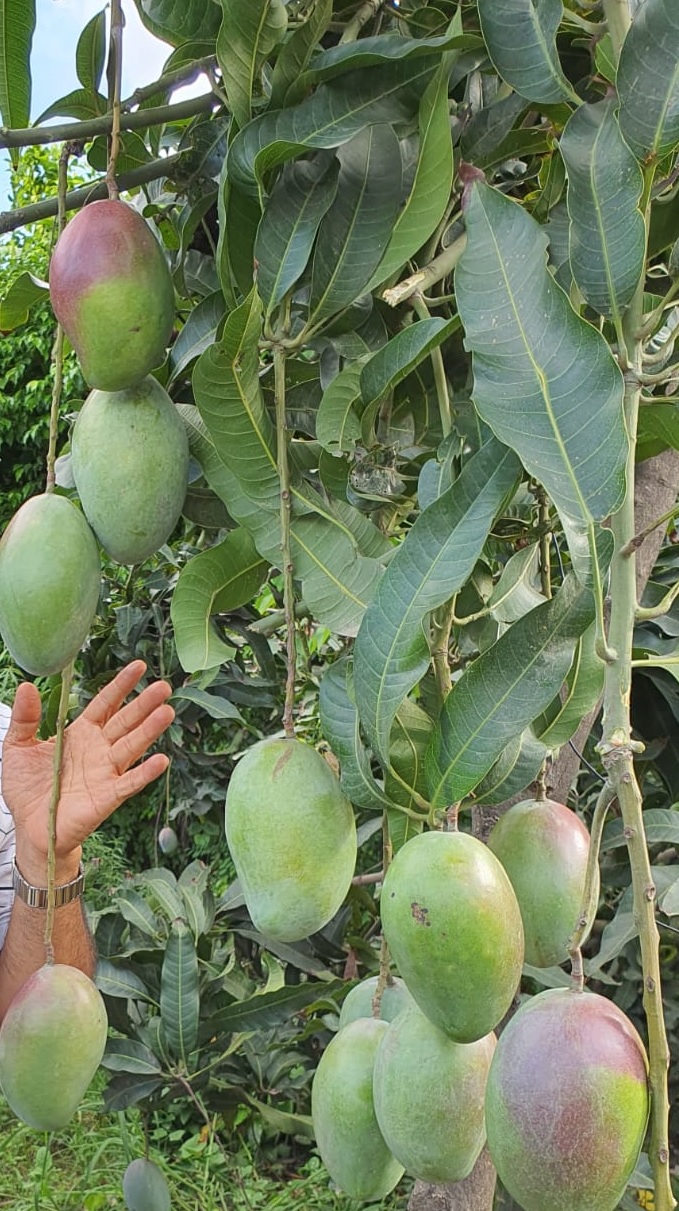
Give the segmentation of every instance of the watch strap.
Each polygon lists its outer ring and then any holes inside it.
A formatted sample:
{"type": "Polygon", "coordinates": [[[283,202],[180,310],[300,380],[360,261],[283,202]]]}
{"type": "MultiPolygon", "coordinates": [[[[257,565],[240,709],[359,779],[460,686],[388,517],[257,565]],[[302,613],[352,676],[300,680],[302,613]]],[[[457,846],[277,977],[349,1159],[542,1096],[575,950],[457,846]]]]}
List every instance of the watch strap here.
{"type": "MultiPolygon", "coordinates": [[[[48,888],[35,886],[26,881],[19,871],[15,860],[13,860],[13,891],[28,907],[45,910],[49,907],[48,888]]],[[[79,868],[79,872],[75,879],[67,883],[55,886],[53,890],[53,906],[57,908],[68,904],[82,896],[84,888],[84,868],[81,861],[79,868]]]]}

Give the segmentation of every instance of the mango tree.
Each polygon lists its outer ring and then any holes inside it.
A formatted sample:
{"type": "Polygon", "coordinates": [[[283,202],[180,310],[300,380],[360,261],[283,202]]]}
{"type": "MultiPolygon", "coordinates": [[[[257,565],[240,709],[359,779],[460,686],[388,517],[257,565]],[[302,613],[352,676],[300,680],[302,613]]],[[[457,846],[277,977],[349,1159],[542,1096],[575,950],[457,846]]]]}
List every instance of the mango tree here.
{"type": "MultiPolygon", "coordinates": [[[[313,1114],[320,1153],[341,1187],[360,1198],[380,1197],[408,1169],[417,1179],[410,1208],[491,1209],[497,1177],[484,1145],[482,1085],[490,1064],[485,1112],[491,1155],[516,1206],[614,1209],[623,1199],[646,1134],[657,1211],[672,1208],[667,1073],[657,914],[678,900],[672,868],[652,866],[650,846],[677,842],[675,814],[642,804],[643,745],[630,717],[632,674],[671,696],[677,633],[670,614],[678,590],[670,559],[651,575],[674,513],[679,479],[675,343],[679,221],[675,197],[679,140],[679,15],[670,0],[469,0],[190,0],[134,0],[143,24],[169,47],[163,75],[120,97],[120,62],[126,46],[119,1],[86,24],[76,50],[79,89],[59,98],[29,127],[34,1],[0,0],[0,143],[15,159],[37,143],[63,143],[59,195],[1,215],[0,232],[56,219],[61,236],[52,271],[52,301],[96,396],[135,390],[138,375],[171,399],[191,449],[188,519],[204,529],[204,549],[180,571],[171,611],[182,668],[203,690],[232,654],[229,613],[254,600],[267,577],[280,589],[283,608],[270,624],[288,653],[285,706],[275,763],[257,758],[257,786],[247,787],[247,765],[232,797],[269,810],[227,825],[250,912],[276,940],[323,927],[349,888],[347,800],[361,823],[382,817],[383,862],[373,886],[382,895],[384,931],[373,1016],[397,966],[415,1002],[391,1024],[363,1019],[344,1024],[321,1060],[313,1114]],[[317,711],[342,782],[328,793],[344,824],[331,836],[305,817],[304,781],[275,795],[295,737],[296,671],[313,627],[333,635],[338,655],[322,677],[317,711]],[[418,1114],[416,1069],[426,1059],[455,1086],[479,1040],[465,1131],[453,1158],[424,1157],[407,1130],[418,1114]],[[131,265],[112,291],[117,268],[94,221],[98,206],[120,206],[120,193],[157,241],[171,275],[174,327],[168,341],[168,288],[131,265]],[[617,1005],[600,967],[638,936],[647,1047],[617,1005]],[[598,856],[626,845],[629,883],[599,962],[589,936],[599,905],[598,856]],[[293,872],[324,909],[296,926],[284,897],[265,905],[267,881],[293,872]],[[588,820],[590,840],[565,803],[587,741],[599,792],[588,820]],[[531,827],[483,845],[498,818],[521,799],[542,810],[531,827]],[[69,273],[68,239],[85,223],[94,284],[69,273]],[[68,161],[85,154],[97,179],[69,191],[68,161]],[[496,1045],[487,1040],[516,1002],[528,942],[521,1006],[496,1045]],[[198,96],[173,101],[173,90],[196,77],[205,82],[198,96]],[[389,1100],[390,1077],[406,1107],[405,1121],[389,1100]],[[126,331],[132,353],[106,351],[126,331]],[[150,323],[149,360],[136,337],[150,323]],[[343,872],[326,870],[333,846],[343,872]],[[552,1063],[567,1036],[562,1069],[552,1063]]],[[[107,448],[108,420],[86,431],[92,396],[75,424],[72,457],[59,460],[57,491],[77,498],[104,547],[157,507],[152,438],[138,442],[136,472],[124,471],[133,433],[107,448]]],[[[25,274],[8,291],[2,313],[20,318],[49,286],[25,274]]],[[[174,1060],[185,1081],[198,1024],[195,987],[184,1004],[192,1025],[174,1060]]],[[[9,650],[26,620],[0,595],[0,627],[9,650]]],[[[10,578],[25,560],[11,529],[0,552],[0,574],[10,578]]],[[[172,933],[173,961],[198,965],[189,930],[172,933]]],[[[124,563],[140,558],[124,541],[111,553],[124,563]]],[[[440,1113],[428,1102],[420,1131],[440,1113]]]]}

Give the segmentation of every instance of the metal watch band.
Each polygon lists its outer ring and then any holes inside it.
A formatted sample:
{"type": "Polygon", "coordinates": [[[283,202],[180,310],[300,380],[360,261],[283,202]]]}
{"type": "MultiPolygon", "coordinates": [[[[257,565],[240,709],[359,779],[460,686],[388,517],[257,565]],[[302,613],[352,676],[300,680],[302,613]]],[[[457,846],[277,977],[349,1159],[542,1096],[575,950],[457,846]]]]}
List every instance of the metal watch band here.
{"type": "MultiPolygon", "coordinates": [[[[14,859],[13,864],[13,891],[29,907],[44,910],[48,909],[48,888],[38,887],[27,882],[20,873],[14,859]]],[[[78,875],[75,879],[65,884],[57,885],[53,892],[53,903],[55,908],[63,906],[81,897],[84,889],[84,868],[81,861],[78,875]]]]}

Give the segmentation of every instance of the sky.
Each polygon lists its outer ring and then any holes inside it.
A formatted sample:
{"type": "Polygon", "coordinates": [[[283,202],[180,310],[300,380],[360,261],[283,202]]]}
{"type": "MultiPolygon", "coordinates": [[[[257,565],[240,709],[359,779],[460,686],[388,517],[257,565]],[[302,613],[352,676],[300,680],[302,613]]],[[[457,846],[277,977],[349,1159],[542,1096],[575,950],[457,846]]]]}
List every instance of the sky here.
{"type": "MultiPolygon", "coordinates": [[[[87,21],[107,6],[105,0],[36,0],[37,20],[31,59],[33,85],[31,115],[32,121],[56,99],[79,87],[75,66],[75,55],[78,38],[87,21]]],[[[133,0],[122,0],[124,14],[122,96],[131,95],[135,88],[151,82],[159,76],[172,48],[146,31],[140,20],[133,0]]],[[[0,156],[0,207],[6,206],[9,157],[5,151],[0,156]]],[[[205,82],[198,82],[174,93],[174,100],[205,91],[205,82]]],[[[59,123],[68,119],[58,118],[50,121],[59,123]]],[[[106,92],[105,78],[101,92],[106,92]]]]}

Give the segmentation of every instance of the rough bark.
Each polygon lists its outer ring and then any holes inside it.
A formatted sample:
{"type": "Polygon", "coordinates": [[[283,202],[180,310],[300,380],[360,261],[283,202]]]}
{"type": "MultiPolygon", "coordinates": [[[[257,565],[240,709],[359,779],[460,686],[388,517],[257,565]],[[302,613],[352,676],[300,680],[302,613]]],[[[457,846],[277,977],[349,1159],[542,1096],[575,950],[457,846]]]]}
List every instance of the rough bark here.
{"type": "MultiPolygon", "coordinates": [[[[485,1149],[474,1171],[464,1182],[443,1186],[434,1186],[421,1182],[416,1183],[408,1205],[408,1211],[492,1211],[496,1179],[490,1158],[485,1149]]],[[[638,465],[635,484],[635,512],[637,533],[641,532],[656,519],[671,509],[679,493],[679,452],[667,451],[638,465]]],[[[549,773],[549,794],[565,803],[581,763],[579,757],[568,744],[562,748],[549,773]]],[[[661,524],[642,544],[636,554],[637,593],[640,600],[666,533],[666,524],[661,524]]],[[[485,839],[495,821],[514,801],[524,796],[518,796],[505,804],[491,808],[478,808],[474,814],[474,834],[485,839]]],[[[573,740],[574,747],[580,754],[601,709],[599,705],[583,722],[573,740]]]]}

